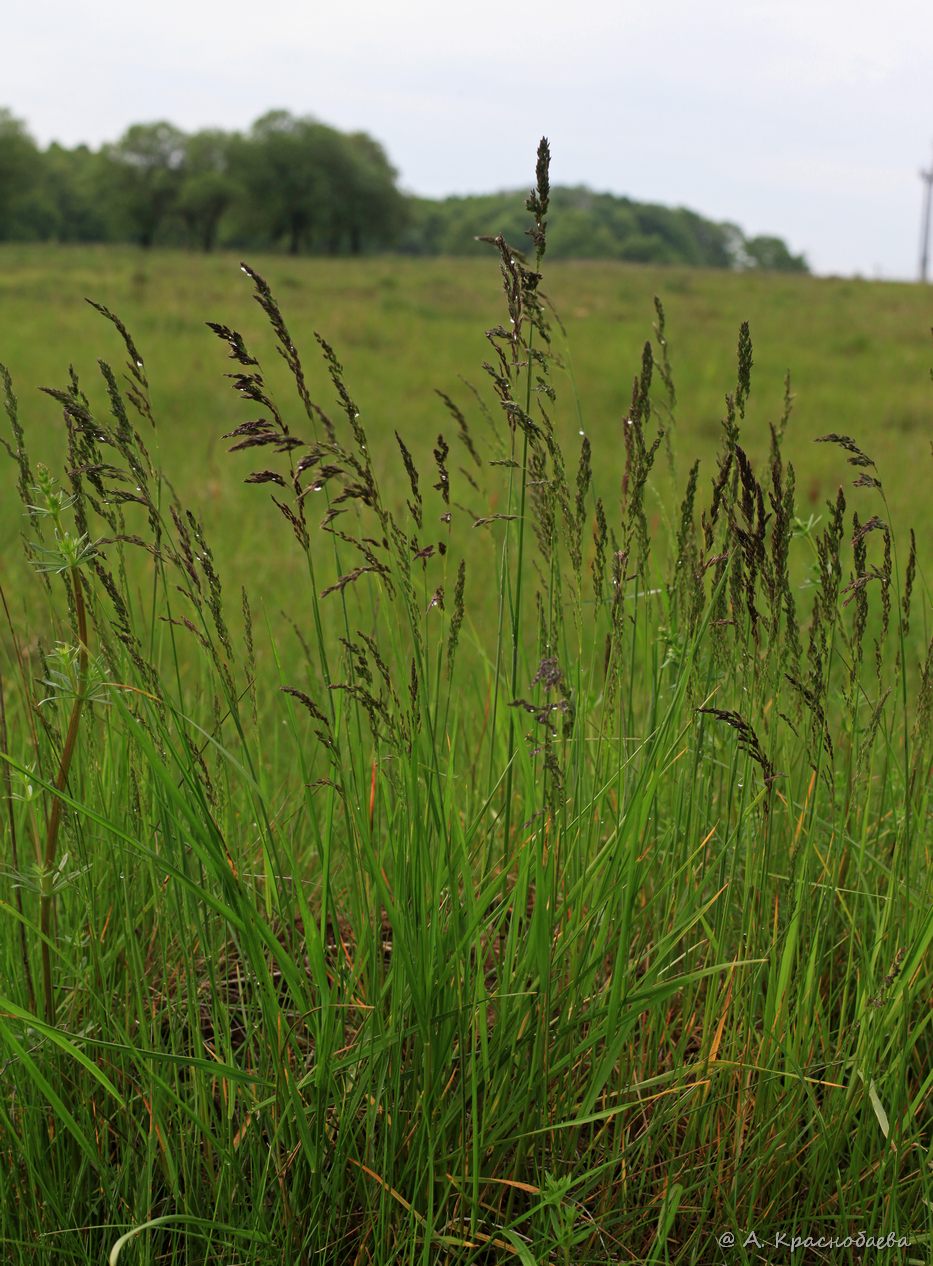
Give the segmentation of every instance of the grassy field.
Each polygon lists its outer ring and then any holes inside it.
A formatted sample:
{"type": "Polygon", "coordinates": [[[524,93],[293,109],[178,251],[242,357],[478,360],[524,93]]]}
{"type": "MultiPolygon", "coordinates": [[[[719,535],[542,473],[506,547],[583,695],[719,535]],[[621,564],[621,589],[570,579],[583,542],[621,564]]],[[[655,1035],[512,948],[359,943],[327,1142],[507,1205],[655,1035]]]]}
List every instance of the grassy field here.
{"type": "Polygon", "coordinates": [[[574,265],[544,269],[566,338],[538,302],[533,276],[507,254],[481,262],[253,260],[282,305],[232,258],[6,249],[0,255],[0,361],[11,367],[20,407],[7,395],[0,680],[3,842],[0,917],[0,1251],[11,1263],[413,1266],[770,1263],[790,1258],[837,1263],[891,1235],[890,1260],[925,1266],[933,1250],[931,725],[929,294],[915,287],[574,265]],[[663,298],[676,398],[671,397],[653,298],[663,298]],[[86,294],[120,314],[136,342],[80,301],[86,294]]]}
{"type": "MultiPolygon", "coordinates": [[[[872,454],[884,472],[893,519],[901,536],[914,526],[925,566],[932,562],[933,506],[929,496],[933,303],[928,290],[916,286],[792,277],[742,275],[597,263],[549,265],[545,287],[567,329],[567,342],[556,340],[573,376],[555,371],[555,425],[563,437],[583,427],[601,453],[618,448],[644,341],[652,336],[655,294],[664,302],[678,402],[674,445],[682,466],[700,456],[704,478],[711,478],[726,393],[734,383],[736,339],[740,322],[750,322],[756,367],[743,440],[753,461],[768,456],[768,427],[782,412],[785,373],[790,370],[795,401],[784,452],[800,471],[801,510],[819,515],[841,480],[834,453],[813,446],[814,437],[833,431],[849,433],[872,454]]],[[[256,580],[250,543],[262,537],[265,510],[231,477],[220,438],[232,417],[223,353],[204,322],[215,319],[233,326],[261,350],[271,344],[235,258],[113,249],[0,248],[0,359],[12,373],[37,456],[50,455],[62,430],[56,405],[36,393],[39,386],[63,386],[72,362],[87,390],[98,393],[96,360],[120,360],[119,342],[82,300],[89,296],[117,313],[131,330],[146,362],[159,426],[158,454],[183,500],[197,507],[219,544],[236,539],[236,558],[256,580]]],[[[254,259],[248,261],[270,280],[299,344],[308,349],[315,329],[325,336],[341,357],[385,478],[401,494],[405,483],[394,446],[394,430],[401,430],[416,457],[428,459],[436,435],[448,422],[436,388],[455,398],[476,428],[478,412],[459,376],[482,388],[488,347],[483,331],[500,319],[493,258],[476,261],[254,259]]],[[[19,513],[9,501],[0,511],[3,549],[13,548],[19,513]]],[[[333,392],[308,352],[311,393],[329,406],[333,392]]],[[[610,463],[603,495],[612,499],[610,463]]],[[[659,469],[659,497],[670,497],[659,469]]]]}

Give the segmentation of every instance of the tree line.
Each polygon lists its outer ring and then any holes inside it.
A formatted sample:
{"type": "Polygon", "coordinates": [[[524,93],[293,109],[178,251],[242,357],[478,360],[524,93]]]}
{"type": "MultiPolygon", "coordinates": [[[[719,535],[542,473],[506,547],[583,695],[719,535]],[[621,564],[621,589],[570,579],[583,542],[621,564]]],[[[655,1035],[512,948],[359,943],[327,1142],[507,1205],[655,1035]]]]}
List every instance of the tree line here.
{"type": "MultiPolygon", "coordinates": [[[[548,256],[578,259],[613,259],[643,263],[684,264],[711,268],[806,272],[809,268],[803,255],[793,255],[782,239],[772,236],[747,237],[735,223],[710,221],[692,210],[638,202],[626,197],[592,191],[584,186],[551,188],[548,233],[548,256]]],[[[401,248],[428,254],[466,254],[472,249],[475,235],[502,232],[510,241],[519,242],[527,220],[521,196],[513,191],[488,195],[453,197],[438,201],[418,198],[410,200],[409,219],[400,239],[401,248]]]]}
{"type": "MultiPolygon", "coordinates": [[[[418,255],[463,255],[477,251],[476,235],[502,233],[519,243],[524,229],[521,197],[512,192],[431,200],[404,194],[383,146],[365,132],[344,133],[313,118],[275,109],[261,116],[245,133],[211,129],[187,133],[167,121],[131,125],[118,140],[95,149],[83,144],[70,149],[54,142],[41,150],[22,121],[0,107],[0,241],[129,242],[143,247],[178,246],[207,251],[220,248],[282,249],[294,254],[353,255],[389,251],[418,255]]],[[[552,190],[549,254],[566,258],[604,258],[657,263],[682,263],[717,268],[807,271],[806,261],[775,236],[746,238],[738,225],[713,222],[690,210],[643,203],[581,187],[557,187],[552,190]]]]}

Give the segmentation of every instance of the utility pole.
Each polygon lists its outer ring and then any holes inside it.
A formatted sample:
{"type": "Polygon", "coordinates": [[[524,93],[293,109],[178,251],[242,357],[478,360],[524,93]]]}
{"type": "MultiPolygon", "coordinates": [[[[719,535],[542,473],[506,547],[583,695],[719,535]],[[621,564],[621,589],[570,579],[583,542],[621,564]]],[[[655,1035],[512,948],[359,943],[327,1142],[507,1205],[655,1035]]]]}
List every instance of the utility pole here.
{"type": "Polygon", "coordinates": [[[931,190],[933,190],[933,166],[926,170],[921,170],[919,174],[925,185],[921,226],[920,257],[920,283],[926,283],[928,279],[929,249],[931,210],[931,190]]]}

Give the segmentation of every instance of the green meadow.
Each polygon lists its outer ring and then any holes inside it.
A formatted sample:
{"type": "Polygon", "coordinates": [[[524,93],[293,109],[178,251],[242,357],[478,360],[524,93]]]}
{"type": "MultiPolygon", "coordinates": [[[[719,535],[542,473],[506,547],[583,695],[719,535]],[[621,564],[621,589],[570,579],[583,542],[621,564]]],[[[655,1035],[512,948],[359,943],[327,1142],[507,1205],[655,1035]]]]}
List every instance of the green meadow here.
{"type": "MultiPolygon", "coordinates": [[[[548,263],[544,287],[567,331],[554,341],[568,368],[553,374],[558,397],[554,423],[570,436],[581,426],[603,453],[618,447],[644,340],[652,338],[655,294],[664,303],[677,398],[674,448],[682,467],[701,457],[703,478],[711,478],[739,325],[748,320],[754,345],[754,382],[743,439],[753,459],[768,455],[768,425],[781,415],[787,371],[795,399],[785,450],[800,472],[800,505],[808,513],[820,514],[842,478],[836,455],[811,443],[829,430],[852,434],[884,468],[890,506],[900,532],[914,527],[921,550],[933,537],[933,507],[927,494],[931,432],[931,306],[928,291],[912,285],[594,263],[548,263]]],[[[238,557],[249,567],[249,537],[261,534],[264,510],[232,476],[221,437],[232,417],[223,353],[204,323],[214,319],[234,326],[261,348],[270,344],[235,257],[118,248],[18,247],[0,245],[0,360],[9,366],[39,456],[60,441],[61,427],[54,403],[37,395],[38,386],[63,386],[71,363],[91,391],[98,358],[119,360],[119,345],[83,300],[91,297],[117,313],[132,332],[147,364],[159,428],[157,448],[176,488],[215,528],[219,549],[235,524],[238,557]]],[[[394,430],[427,456],[448,415],[434,391],[444,390],[472,417],[477,410],[461,378],[481,389],[488,346],[483,332],[501,318],[494,252],[479,248],[475,261],[380,258],[361,261],[266,257],[248,259],[278,294],[296,339],[306,345],[318,330],[340,354],[373,445],[386,463],[385,476],[400,488],[394,430]]],[[[0,510],[5,542],[19,521],[13,503],[0,510]]],[[[325,403],[332,399],[321,370],[310,367],[311,383],[325,403]]],[[[604,493],[612,497],[610,465],[604,493]]]]}
{"type": "Polygon", "coordinates": [[[0,1255],[11,1263],[410,1266],[754,1263],[855,1260],[856,1250],[923,1266],[933,1253],[933,901],[930,778],[933,732],[930,296],[909,285],[589,263],[530,264],[495,244],[472,260],[249,258],[120,248],[0,247],[1,472],[0,553],[0,1255]]]}

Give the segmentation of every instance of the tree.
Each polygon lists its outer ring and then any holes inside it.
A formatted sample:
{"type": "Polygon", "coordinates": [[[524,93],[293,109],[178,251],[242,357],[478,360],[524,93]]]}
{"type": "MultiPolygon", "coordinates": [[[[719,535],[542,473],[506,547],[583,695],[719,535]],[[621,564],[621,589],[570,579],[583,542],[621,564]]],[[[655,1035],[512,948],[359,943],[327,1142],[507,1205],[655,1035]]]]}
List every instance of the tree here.
{"type": "Polygon", "coordinates": [[[219,227],[224,215],[236,197],[238,188],[231,172],[231,154],[234,138],[221,130],[205,130],[186,137],[181,182],[177,199],[177,209],[189,235],[205,253],[211,251],[216,245],[219,227]]]}
{"type": "Polygon", "coordinates": [[[805,273],[810,270],[804,255],[793,255],[782,239],[771,236],[757,236],[745,241],[744,250],[748,260],[746,267],[770,271],[805,273]]]}
{"type": "Polygon", "coordinates": [[[37,187],[41,178],[41,157],[36,145],[22,121],[14,117],[8,109],[0,108],[0,240],[23,235],[30,236],[24,213],[29,199],[37,187]]]}
{"type": "Polygon", "coordinates": [[[236,170],[244,191],[247,224],[275,244],[285,241],[290,254],[296,254],[310,247],[332,217],[332,182],[328,174],[333,162],[336,133],[311,118],[298,118],[283,110],[268,112],[254,123],[248,135],[235,145],[233,155],[236,170]]]}
{"type": "Polygon", "coordinates": [[[262,233],[272,243],[284,242],[292,255],[308,249],[334,254],[346,251],[357,253],[370,246],[392,244],[404,221],[404,202],[395,185],[396,175],[380,145],[363,132],[347,136],[309,117],[299,118],[279,109],[262,116],[233,148],[231,163],[243,187],[246,227],[262,233]]]}
{"type": "Polygon", "coordinates": [[[116,240],[119,236],[119,226],[115,219],[108,195],[107,181],[108,165],[103,156],[83,145],[70,149],[53,142],[42,156],[42,204],[47,217],[47,231],[42,235],[62,242],[98,242],[116,240]]]}
{"type": "Polygon", "coordinates": [[[345,137],[345,164],[347,175],[344,189],[343,214],[351,254],[358,254],[366,248],[391,246],[398,240],[407,220],[406,201],[396,186],[397,172],[391,165],[383,147],[366,133],[358,132],[345,137]]]}
{"type": "Polygon", "coordinates": [[[103,151],[109,163],[109,183],[116,213],[122,218],[130,237],[146,249],[152,246],[161,227],[176,205],[183,178],[186,138],[183,132],[165,121],[131,126],[115,144],[105,146],[103,151]]]}

